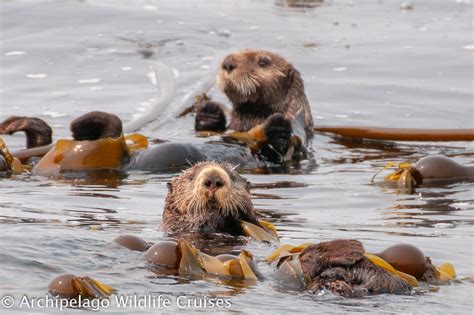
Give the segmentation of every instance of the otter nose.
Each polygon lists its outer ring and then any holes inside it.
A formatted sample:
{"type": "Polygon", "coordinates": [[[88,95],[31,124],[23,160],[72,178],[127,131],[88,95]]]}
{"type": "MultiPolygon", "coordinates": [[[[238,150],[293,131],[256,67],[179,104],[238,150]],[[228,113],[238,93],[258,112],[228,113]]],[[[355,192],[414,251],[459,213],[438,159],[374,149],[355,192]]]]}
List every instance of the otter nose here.
{"type": "Polygon", "coordinates": [[[237,65],[233,57],[231,56],[227,56],[224,60],[222,64],[222,68],[228,72],[229,73],[234,69],[238,66],[237,65]]]}
{"type": "Polygon", "coordinates": [[[212,191],[215,191],[221,187],[224,186],[224,182],[222,178],[220,176],[216,175],[211,175],[203,182],[204,186],[212,191]]]}

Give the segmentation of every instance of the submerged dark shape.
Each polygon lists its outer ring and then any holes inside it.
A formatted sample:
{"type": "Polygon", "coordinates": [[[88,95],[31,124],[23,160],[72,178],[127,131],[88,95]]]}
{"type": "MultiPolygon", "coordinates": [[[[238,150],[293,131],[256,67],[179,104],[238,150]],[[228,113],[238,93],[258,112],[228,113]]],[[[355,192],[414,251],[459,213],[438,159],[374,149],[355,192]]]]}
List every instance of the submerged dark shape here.
{"type": "Polygon", "coordinates": [[[334,240],[310,245],[304,249],[299,258],[304,275],[311,279],[308,287],[311,291],[315,292],[323,290],[328,290],[334,293],[346,297],[361,297],[367,295],[371,295],[388,293],[395,294],[410,294],[412,287],[406,282],[400,278],[373,264],[369,259],[364,256],[365,251],[363,246],[359,241],[353,240],[334,240]]]}
{"type": "MultiPolygon", "coordinates": [[[[246,132],[259,126],[263,129],[264,140],[258,153],[264,158],[272,162],[280,163],[292,158],[300,159],[306,154],[304,146],[313,135],[313,120],[310,107],[304,91],[304,84],[300,74],[292,65],[279,55],[266,51],[249,49],[230,54],[223,59],[218,79],[219,85],[232,104],[231,120],[228,128],[237,131],[246,132]],[[300,140],[295,143],[292,136],[297,136],[300,140]]],[[[196,124],[196,130],[221,131],[226,122],[222,104],[204,99],[197,107],[196,124]]]]}

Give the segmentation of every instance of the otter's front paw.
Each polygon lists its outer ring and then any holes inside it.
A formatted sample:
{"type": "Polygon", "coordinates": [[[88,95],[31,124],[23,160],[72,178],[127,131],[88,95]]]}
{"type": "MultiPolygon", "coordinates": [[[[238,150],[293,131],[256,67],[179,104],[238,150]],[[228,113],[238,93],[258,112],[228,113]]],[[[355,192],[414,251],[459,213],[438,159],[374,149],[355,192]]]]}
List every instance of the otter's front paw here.
{"type": "Polygon", "coordinates": [[[52,129],[46,122],[41,119],[33,117],[26,117],[12,116],[0,123],[0,134],[6,134],[10,135],[15,133],[21,131],[25,132],[27,139],[27,148],[30,148],[48,145],[48,144],[52,143],[52,129]]]}
{"type": "Polygon", "coordinates": [[[226,119],[225,114],[220,104],[212,101],[206,101],[205,103],[197,108],[196,116],[195,121],[195,131],[214,131],[218,132],[226,130],[226,119]]]}
{"type": "MultiPolygon", "coordinates": [[[[292,133],[292,128],[290,120],[280,113],[276,113],[271,116],[270,117],[265,124],[264,131],[269,149],[273,150],[274,152],[272,155],[269,151],[266,155],[270,155],[267,157],[270,157],[276,153],[277,155],[281,157],[285,156],[287,152],[290,145],[290,141],[292,133]]],[[[270,160],[280,160],[276,158],[270,160]]]]}

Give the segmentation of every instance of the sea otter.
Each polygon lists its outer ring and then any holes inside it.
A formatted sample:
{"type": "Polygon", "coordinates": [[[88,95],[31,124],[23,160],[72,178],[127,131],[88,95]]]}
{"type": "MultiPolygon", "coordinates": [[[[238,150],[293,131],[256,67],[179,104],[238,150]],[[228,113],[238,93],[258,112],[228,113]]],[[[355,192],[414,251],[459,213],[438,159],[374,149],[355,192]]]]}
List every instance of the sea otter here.
{"type": "MultiPolygon", "coordinates": [[[[46,123],[38,118],[23,117],[14,119],[10,118],[0,124],[0,131],[11,134],[17,131],[25,131],[27,139],[27,150],[14,153],[26,164],[30,156],[42,158],[34,161],[33,172],[43,174],[54,174],[66,171],[82,171],[98,169],[113,169],[126,171],[131,170],[154,171],[162,171],[179,170],[193,163],[207,159],[199,149],[190,144],[178,143],[164,143],[151,148],[147,148],[147,142],[143,135],[140,140],[145,142],[140,149],[134,149],[134,146],[127,143],[128,138],[123,136],[122,121],[117,116],[104,112],[94,111],[83,115],[72,121],[69,126],[74,140],[58,140],[54,145],[44,146],[51,143],[51,129],[46,123]],[[44,145],[41,147],[33,148],[39,145],[44,145]]],[[[0,162],[0,167],[4,164],[0,162]]]]}
{"type": "MultiPolygon", "coordinates": [[[[33,117],[21,117],[21,124],[17,123],[18,119],[9,118],[0,124],[0,132],[12,134],[18,131],[24,131],[27,139],[27,149],[14,152],[13,155],[19,158],[23,163],[35,162],[42,158],[34,168],[34,172],[46,174],[68,171],[86,170],[103,168],[124,171],[136,170],[147,171],[168,171],[179,170],[199,161],[214,160],[248,168],[265,167],[266,164],[255,156],[248,146],[237,144],[233,141],[215,141],[198,144],[165,142],[148,149],[148,142],[144,136],[134,134],[124,137],[122,122],[118,116],[106,112],[94,111],[80,116],[72,121],[69,126],[74,140],[58,140],[54,146],[50,145],[52,136],[51,128],[43,120],[33,117]],[[141,144],[139,149],[130,147],[129,139],[133,141],[135,136],[139,137],[141,144]]],[[[0,171],[2,168],[4,163],[0,163],[0,171]]]]}
{"type": "Polygon", "coordinates": [[[296,135],[300,140],[300,146],[293,149],[289,157],[294,158],[301,156],[308,141],[313,135],[313,120],[310,106],[304,90],[304,84],[300,74],[293,65],[277,54],[266,51],[248,49],[228,55],[223,59],[218,77],[218,84],[232,104],[230,124],[227,126],[223,105],[208,99],[196,105],[195,131],[222,131],[228,128],[237,131],[248,131],[257,126],[262,126],[266,141],[264,146],[260,147],[260,154],[273,162],[281,162],[288,158],[288,151],[292,145],[292,136],[296,135]]]}
{"type": "Polygon", "coordinates": [[[277,261],[275,278],[285,286],[297,289],[307,289],[314,293],[319,293],[323,291],[330,291],[335,294],[347,297],[362,297],[362,296],[388,293],[393,294],[410,294],[413,287],[418,286],[418,280],[434,284],[446,284],[456,279],[456,272],[453,266],[447,262],[436,267],[426,255],[418,248],[410,244],[395,244],[376,254],[367,253],[361,243],[356,240],[339,239],[318,243],[306,243],[294,246],[285,243],[264,259],[270,263],[277,261]]]}
{"type": "Polygon", "coordinates": [[[262,227],[252,204],[250,193],[250,183],[238,174],[232,166],[226,163],[206,162],[201,162],[194,165],[172,180],[168,185],[169,190],[166,198],[161,229],[172,234],[179,234],[185,232],[212,233],[226,233],[234,235],[248,235],[248,225],[262,227]]]}
{"type": "Polygon", "coordinates": [[[363,246],[359,241],[353,240],[334,240],[310,245],[303,250],[299,257],[303,273],[306,276],[310,279],[308,287],[310,291],[317,292],[324,290],[329,290],[335,294],[347,297],[358,297],[368,295],[388,293],[395,294],[409,294],[412,289],[409,283],[379,267],[373,264],[369,259],[364,256],[365,251],[363,246]]]}

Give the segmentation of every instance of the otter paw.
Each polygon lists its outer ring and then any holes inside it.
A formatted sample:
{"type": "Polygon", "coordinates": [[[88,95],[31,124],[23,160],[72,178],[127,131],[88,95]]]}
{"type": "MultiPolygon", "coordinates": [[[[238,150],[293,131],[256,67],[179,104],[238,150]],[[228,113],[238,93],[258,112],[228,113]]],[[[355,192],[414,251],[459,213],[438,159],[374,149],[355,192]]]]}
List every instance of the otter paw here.
{"type": "Polygon", "coordinates": [[[280,113],[276,113],[271,116],[266,122],[264,128],[264,132],[267,140],[267,144],[273,151],[283,157],[287,152],[290,144],[290,140],[292,135],[292,128],[290,120],[280,113]]]}
{"type": "Polygon", "coordinates": [[[6,134],[10,135],[15,133],[21,131],[25,132],[27,139],[27,148],[31,148],[40,146],[44,146],[52,143],[52,129],[46,122],[41,119],[33,117],[28,117],[12,116],[0,123],[0,134],[6,134]]]}
{"type": "Polygon", "coordinates": [[[70,127],[74,140],[80,141],[87,140],[97,140],[103,138],[116,138],[122,136],[122,123],[119,117],[113,114],[97,111],[93,111],[78,117],[71,122],[70,127]]]}
{"type": "Polygon", "coordinates": [[[212,101],[206,101],[205,103],[197,108],[196,116],[195,121],[195,131],[225,131],[227,123],[225,113],[220,104],[212,101]]]}

